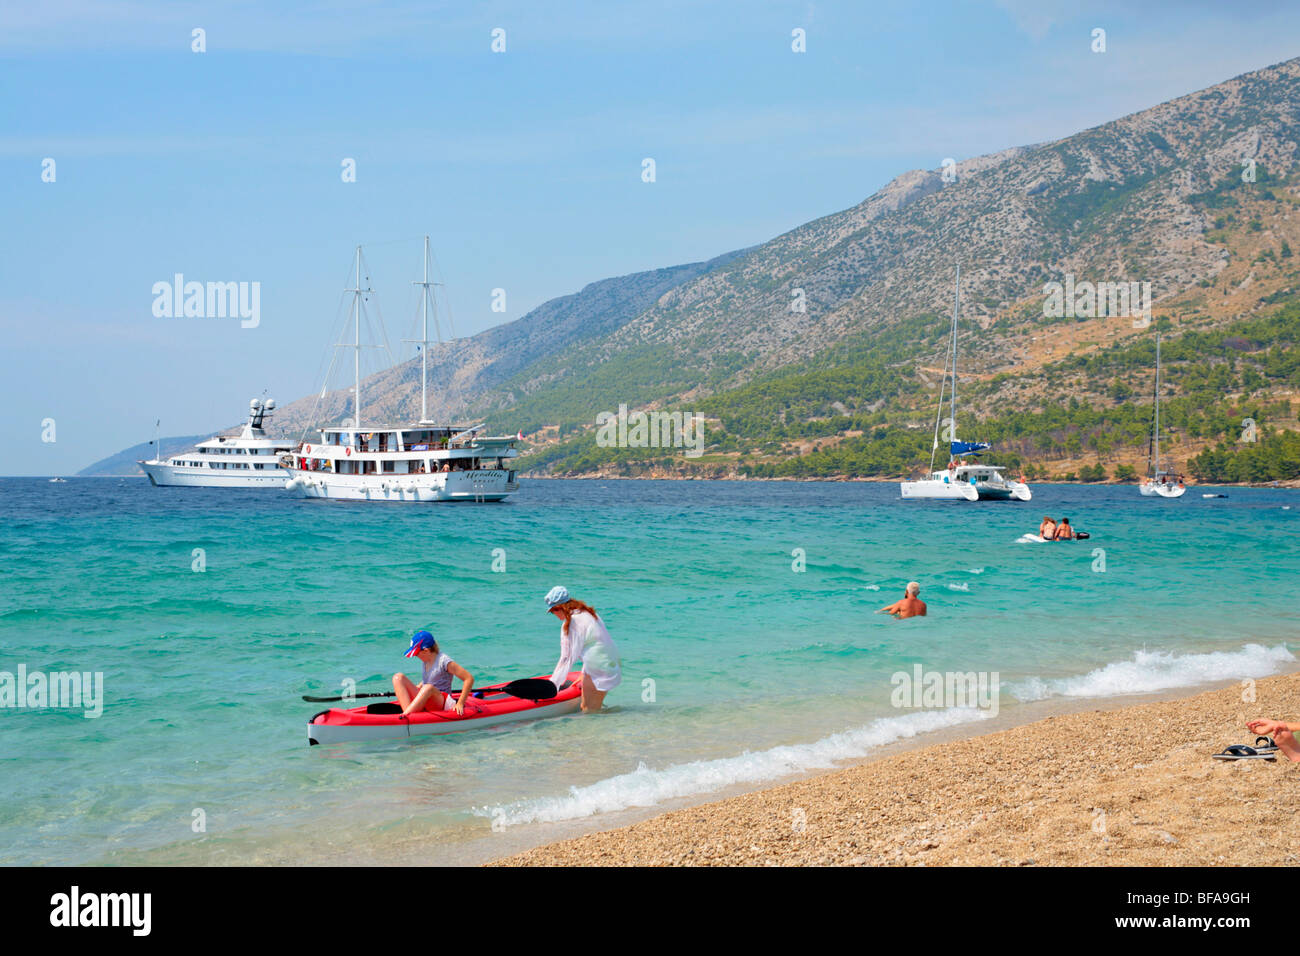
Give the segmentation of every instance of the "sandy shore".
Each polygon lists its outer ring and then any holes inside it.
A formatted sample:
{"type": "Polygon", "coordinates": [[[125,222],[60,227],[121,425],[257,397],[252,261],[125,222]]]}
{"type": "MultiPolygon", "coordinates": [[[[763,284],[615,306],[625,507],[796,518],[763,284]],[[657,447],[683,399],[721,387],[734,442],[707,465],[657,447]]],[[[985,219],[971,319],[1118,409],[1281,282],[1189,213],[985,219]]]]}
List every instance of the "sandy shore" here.
{"type": "Polygon", "coordinates": [[[1179,699],[1052,717],[1016,728],[899,753],[844,770],[669,813],[630,826],[554,843],[497,861],[494,865],[1260,865],[1300,864],[1300,822],[1294,809],[1300,796],[1300,765],[1286,761],[1214,761],[1208,756],[1233,743],[1254,742],[1243,723],[1256,717],[1300,720],[1300,673],[1258,680],[1251,703],[1240,684],[1179,699]]]}

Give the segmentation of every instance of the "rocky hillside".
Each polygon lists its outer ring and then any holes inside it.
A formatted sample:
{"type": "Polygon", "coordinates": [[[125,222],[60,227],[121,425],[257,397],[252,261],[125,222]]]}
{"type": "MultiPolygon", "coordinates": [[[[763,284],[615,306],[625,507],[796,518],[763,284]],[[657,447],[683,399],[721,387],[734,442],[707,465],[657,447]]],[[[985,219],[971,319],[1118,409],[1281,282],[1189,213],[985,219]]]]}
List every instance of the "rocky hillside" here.
{"type": "MultiPolygon", "coordinates": [[[[593,421],[596,412],[619,404],[687,400],[741,385],[766,371],[807,360],[857,333],[884,334],[901,320],[949,311],[956,263],[961,262],[966,315],[988,325],[998,321],[1034,329],[1041,324],[1044,283],[1071,273],[1080,281],[1149,281],[1157,306],[1218,274],[1230,261],[1226,250],[1212,240],[1217,214],[1195,200],[1250,167],[1281,176],[1295,167],[1300,122],[1300,60],[1291,60],[1054,142],[958,163],[952,183],[939,171],[909,171],[857,207],[806,224],[670,291],[637,319],[567,355],[567,366],[538,363],[514,378],[503,406],[528,421],[593,421]],[[585,381],[587,393],[575,401],[572,382],[585,381]]],[[[987,372],[1015,369],[1025,356],[990,348],[969,358],[987,372]]],[[[942,366],[942,352],[934,352],[927,363],[942,366]]]]}

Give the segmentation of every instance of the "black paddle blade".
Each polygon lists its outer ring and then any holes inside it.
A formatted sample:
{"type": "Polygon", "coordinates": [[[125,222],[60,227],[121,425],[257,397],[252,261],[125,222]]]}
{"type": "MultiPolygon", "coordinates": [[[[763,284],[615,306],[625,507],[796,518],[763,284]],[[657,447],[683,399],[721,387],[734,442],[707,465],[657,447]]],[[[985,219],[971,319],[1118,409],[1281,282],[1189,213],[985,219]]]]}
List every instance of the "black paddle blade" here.
{"type": "Polygon", "coordinates": [[[488,688],[474,691],[474,696],[498,694],[502,693],[522,699],[535,701],[550,699],[556,696],[558,692],[556,687],[550,680],[542,678],[516,680],[499,688],[488,688]]]}
{"type": "Polygon", "coordinates": [[[556,685],[547,679],[541,678],[515,680],[502,689],[513,696],[530,700],[541,700],[550,699],[556,696],[558,692],[556,685]]]}

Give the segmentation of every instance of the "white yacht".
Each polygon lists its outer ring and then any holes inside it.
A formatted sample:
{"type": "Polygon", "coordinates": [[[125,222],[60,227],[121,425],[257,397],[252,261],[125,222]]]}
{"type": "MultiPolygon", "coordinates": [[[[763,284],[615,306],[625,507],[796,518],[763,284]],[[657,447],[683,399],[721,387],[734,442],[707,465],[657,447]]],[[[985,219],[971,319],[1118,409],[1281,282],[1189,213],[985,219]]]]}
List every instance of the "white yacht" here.
{"type": "Polygon", "coordinates": [[[449,501],[499,501],[520,487],[511,460],[518,454],[514,446],[518,436],[478,437],[482,426],[467,428],[420,422],[404,425],[322,426],[319,443],[304,443],[283,459],[290,477],[283,487],[301,497],[355,500],[422,502],[449,501]]]}
{"type": "Polygon", "coordinates": [[[1152,497],[1175,498],[1181,497],[1187,490],[1182,476],[1161,468],[1159,440],[1160,436],[1159,413],[1160,387],[1160,335],[1157,331],[1156,342],[1156,371],[1153,406],[1153,425],[1149,442],[1148,473],[1139,486],[1139,493],[1143,496],[1152,497]]]}
{"type": "MultiPolygon", "coordinates": [[[[433,304],[429,274],[429,240],[425,238],[424,281],[413,283],[423,288],[422,389],[421,421],[398,425],[362,423],[359,357],[354,363],[353,415],[350,422],[319,426],[319,441],[298,443],[280,459],[288,476],[284,489],[300,497],[346,500],[408,502],[473,501],[499,501],[518,490],[517,473],[511,462],[518,454],[515,445],[523,436],[483,437],[483,425],[465,427],[429,421],[427,370],[429,307],[433,304]]],[[[360,351],[363,297],[368,291],[361,288],[361,247],[356,248],[356,287],[345,291],[352,292],[354,343],[340,346],[360,351]]]]}
{"type": "Polygon", "coordinates": [[[216,436],[200,443],[193,451],[163,460],[160,454],[152,460],[138,462],[154,486],[191,486],[244,488],[255,487],[282,488],[287,476],[279,464],[279,456],[295,447],[292,440],[268,438],[264,430],[264,423],[275,407],[274,399],[254,399],[250,402],[249,419],[237,437],[216,436]]]}
{"type": "Polygon", "coordinates": [[[941,385],[928,479],[900,482],[900,490],[902,499],[961,500],[967,501],[990,500],[1031,501],[1032,493],[1027,484],[1003,476],[1003,467],[982,464],[976,460],[967,461],[967,456],[974,458],[991,447],[988,443],[960,441],[957,437],[956,412],[956,387],[957,329],[960,295],[960,269],[958,265],[952,328],[952,339],[941,385]],[[949,465],[944,469],[935,470],[945,389],[951,369],[951,417],[946,420],[950,437],[949,465]]]}

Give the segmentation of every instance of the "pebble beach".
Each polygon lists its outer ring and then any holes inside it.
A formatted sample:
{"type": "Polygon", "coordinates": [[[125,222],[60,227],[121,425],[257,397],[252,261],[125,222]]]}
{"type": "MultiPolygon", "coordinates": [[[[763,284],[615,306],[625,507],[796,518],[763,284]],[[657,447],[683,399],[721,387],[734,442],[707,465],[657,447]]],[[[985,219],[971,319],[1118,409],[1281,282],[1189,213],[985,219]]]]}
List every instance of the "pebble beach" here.
{"type": "Polygon", "coordinates": [[[1300,863],[1300,825],[1291,807],[1300,793],[1300,765],[1284,759],[1221,761],[1209,757],[1230,745],[1255,741],[1244,722],[1262,717],[1293,721],[1300,712],[1300,674],[1287,674],[1176,699],[1056,716],[1015,728],[919,748],[800,781],[662,815],[633,825],[551,844],[495,862],[507,866],[934,866],[938,865],[1053,866],[1134,865],[1138,866],[1289,865],[1300,863]]]}

